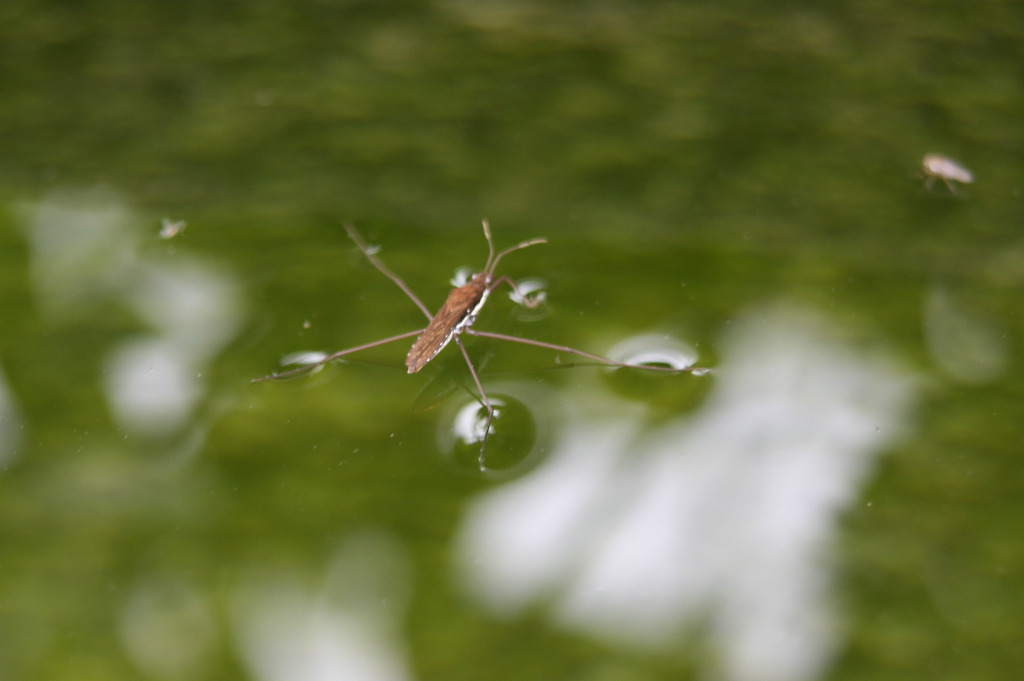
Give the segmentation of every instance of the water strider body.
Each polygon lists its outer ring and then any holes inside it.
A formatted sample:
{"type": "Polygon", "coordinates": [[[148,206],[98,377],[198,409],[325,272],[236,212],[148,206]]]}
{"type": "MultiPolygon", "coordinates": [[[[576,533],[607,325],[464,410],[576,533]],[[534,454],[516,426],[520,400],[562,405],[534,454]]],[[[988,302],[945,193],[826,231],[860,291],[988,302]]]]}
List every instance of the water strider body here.
{"type": "MultiPolygon", "coordinates": [[[[483,270],[472,277],[469,282],[450,291],[448,298],[417,339],[407,355],[406,364],[409,373],[417,372],[439,353],[454,337],[471,327],[491,292],[503,283],[507,283],[519,294],[516,284],[508,277],[494,278],[494,271],[501,258],[510,252],[534,245],[546,243],[546,239],[538,238],[524,242],[503,251],[495,256],[493,243],[488,223],[484,220],[483,227],[490,248],[488,260],[483,270]]],[[[535,307],[540,301],[519,295],[527,307],[535,307]]],[[[350,231],[350,236],[359,245],[358,235],[350,231]]]]}

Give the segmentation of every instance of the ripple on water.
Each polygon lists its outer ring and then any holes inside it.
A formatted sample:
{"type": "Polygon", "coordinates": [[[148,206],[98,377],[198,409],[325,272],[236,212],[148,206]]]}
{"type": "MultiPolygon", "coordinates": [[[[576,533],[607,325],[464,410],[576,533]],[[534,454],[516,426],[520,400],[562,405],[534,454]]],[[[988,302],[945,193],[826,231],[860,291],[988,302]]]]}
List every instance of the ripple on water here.
{"type": "MultiPolygon", "coordinates": [[[[488,397],[495,411],[483,458],[483,473],[488,477],[507,478],[516,476],[532,468],[540,459],[545,450],[552,417],[550,410],[542,410],[540,406],[549,400],[537,391],[531,390],[525,391],[504,386],[494,391],[488,390],[488,397]],[[512,391],[524,394],[515,396],[512,391]]],[[[438,429],[438,445],[442,458],[458,469],[476,475],[481,475],[480,453],[488,414],[482,404],[473,397],[466,397],[449,408],[438,429]]]]}
{"type": "Polygon", "coordinates": [[[700,357],[694,347],[665,334],[645,334],[629,338],[619,343],[609,351],[608,356],[615,360],[632,364],[681,370],[678,374],[661,371],[646,371],[641,369],[609,368],[604,371],[605,382],[619,397],[651,403],[660,403],[671,409],[687,407],[695,403],[706,393],[708,382],[706,378],[700,379],[710,372],[707,368],[692,369],[700,357]]]}

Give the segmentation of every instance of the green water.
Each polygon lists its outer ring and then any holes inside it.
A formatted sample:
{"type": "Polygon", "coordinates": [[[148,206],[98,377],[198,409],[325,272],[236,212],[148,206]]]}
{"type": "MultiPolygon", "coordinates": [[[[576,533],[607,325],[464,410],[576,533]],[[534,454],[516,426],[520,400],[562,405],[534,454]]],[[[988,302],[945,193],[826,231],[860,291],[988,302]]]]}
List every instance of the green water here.
{"type": "Polygon", "coordinates": [[[1024,664],[1020,593],[1024,590],[1022,376],[1024,13],[1014,3],[940,4],[406,2],[80,3],[7,1],[0,10],[0,298],[0,679],[672,679],[705,677],[819,679],[1010,679],[1024,664]],[[431,310],[442,303],[456,267],[481,268],[488,255],[480,220],[489,219],[499,249],[538,236],[549,241],[503,258],[498,274],[543,279],[546,307],[534,315],[495,292],[475,328],[608,354],[620,342],[649,334],[691,347],[709,376],[616,373],[543,349],[468,337],[465,345],[501,412],[484,474],[474,445],[458,444],[452,426],[474,387],[455,345],[413,377],[402,366],[410,340],[379,347],[301,379],[251,384],[294,351],[333,351],[423,327],[424,315],[353,247],[342,226],[353,223],[431,310]],[[916,176],[924,153],[943,153],[972,169],[976,182],[952,191],[916,176]],[[762,620],[765,593],[780,593],[792,616],[762,620]],[[177,238],[159,239],[162,219],[187,223],[177,238]]]}

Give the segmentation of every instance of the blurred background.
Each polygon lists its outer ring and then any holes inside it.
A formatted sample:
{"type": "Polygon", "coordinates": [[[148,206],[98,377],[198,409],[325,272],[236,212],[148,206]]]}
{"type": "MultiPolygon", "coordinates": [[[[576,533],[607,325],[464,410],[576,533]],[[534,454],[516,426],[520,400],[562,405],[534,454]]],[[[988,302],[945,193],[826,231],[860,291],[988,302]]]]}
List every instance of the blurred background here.
{"type": "Polygon", "coordinates": [[[5,0],[0,18],[0,679],[47,679],[664,680],[1011,679],[1024,667],[1024,501],[1021,289],[1024,284],[1024,11],[1017,3],[485,2],[175,2],[5,0]],[[454,346],[412,377],[402,363],[411,341],[383,345],[299,379],[251,384],[301,353],[329,352],[422,328],[422,312],[356,250],[342,227],[351,222],[432,310],[440,305],[458,268],[480,269],[488,256],[480,220],[489,219],[499,249],[538,236],[549,242],[507,256],[498,271],[544,292],[545,306],[527,311],[496,291],[475,327],[632,360],[695,361],[706,375],[611,371],[562,352],[469,336],[465,344],[499,413],[481,472],[472,379],[454,346]],[[973,172],[973,184],[924,183],[924,154],[948,156],[973,172]]]}

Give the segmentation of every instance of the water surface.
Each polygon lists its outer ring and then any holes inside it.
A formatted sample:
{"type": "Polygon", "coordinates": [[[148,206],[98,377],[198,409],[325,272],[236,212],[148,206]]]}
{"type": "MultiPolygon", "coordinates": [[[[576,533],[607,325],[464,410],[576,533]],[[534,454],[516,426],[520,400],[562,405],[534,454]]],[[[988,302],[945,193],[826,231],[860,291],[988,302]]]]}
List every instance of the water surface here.
{"type": "Polygon", "coordinates": [[[4,679],[104,678],[217,679],[681,679],[1010,678],[1020,666],[1022,568],[1020,302],[1024,271],[1021,189],[1021,12],[1014,4],[824,8],[796,5],[636,3],[69,3],[8,2],[2,11],[3,332],[0,353],[0,672],[4,679]],[[567,353],[472,337],[465,346],[500,414],[485,472],[473,437],[474,383],[454,345],[412,377],[402,364],[410,341],[381,346],[296,380],[250,384],[293,353],[333,351],[422,328],[424,316],[399,288],[367,264],[342,227],[352,222],[430,309],[440,305],[458,268],[480,269],[488,257],[479,221],[489,219],[499,249],[538,236],[549,243],[508,255],[499,271],[545,292],[545,306],[531,312],[496,291],[475,328],[621,357],[695,357],[708,374],[671,376],[601,368],[567,353]],[[949,156],[973,171],[972,185],[925,187],[919,164],[929,152],[949,156]]]}

